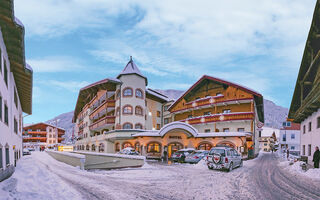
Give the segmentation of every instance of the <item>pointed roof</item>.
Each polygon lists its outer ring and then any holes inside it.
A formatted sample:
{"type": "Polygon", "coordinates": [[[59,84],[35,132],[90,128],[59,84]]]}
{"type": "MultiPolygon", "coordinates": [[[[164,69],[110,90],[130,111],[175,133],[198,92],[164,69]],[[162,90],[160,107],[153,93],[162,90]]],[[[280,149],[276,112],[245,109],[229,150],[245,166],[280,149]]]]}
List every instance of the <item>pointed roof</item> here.
{"type": "Polygon", "coordinates": [[[146,86],[147,84],[147,79],[140,71],[136,65],[133,61],[132,56],[130,56],[130,60],[127,64],[125,68],[124,67],[123,71],[116,77],[119,78],[123,75],[135,74],[145,79],[146,81],[146,86]]]}

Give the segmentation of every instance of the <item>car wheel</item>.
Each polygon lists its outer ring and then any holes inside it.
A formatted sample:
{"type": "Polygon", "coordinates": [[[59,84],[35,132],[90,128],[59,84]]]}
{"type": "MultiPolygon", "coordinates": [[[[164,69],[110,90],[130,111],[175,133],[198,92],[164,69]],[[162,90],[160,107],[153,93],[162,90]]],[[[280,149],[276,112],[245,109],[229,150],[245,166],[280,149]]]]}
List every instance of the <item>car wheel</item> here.
{"type": "Polygon", "coordinates": [[[214,169],[212,167],[208,166],[208,169],[210,170],[214,169]]]}
{"type": "Polygon", "coordinates": [[[243,161],[241,160],[239,167],[242,167],[243,165],[243,161]]]}
{"type": "Polygon", "coordinates": [[[233,163],[231,162],[229,166],[228,172],[229,171],[230,173],[233,169],[233,163]]]}

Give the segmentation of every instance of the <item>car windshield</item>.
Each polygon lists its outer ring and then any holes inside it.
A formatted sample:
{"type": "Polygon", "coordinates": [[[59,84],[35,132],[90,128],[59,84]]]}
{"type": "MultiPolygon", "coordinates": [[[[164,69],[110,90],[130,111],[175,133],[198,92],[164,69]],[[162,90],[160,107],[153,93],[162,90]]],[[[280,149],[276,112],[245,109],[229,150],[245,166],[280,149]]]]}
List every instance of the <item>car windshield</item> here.
{"type": "Polygon", "coordinates": [[[223,149],[212,149],[209,154],[211,155],[215,154],[213,153],[219,154],[223,156],[225,156],[225,150],[223,149]]]}

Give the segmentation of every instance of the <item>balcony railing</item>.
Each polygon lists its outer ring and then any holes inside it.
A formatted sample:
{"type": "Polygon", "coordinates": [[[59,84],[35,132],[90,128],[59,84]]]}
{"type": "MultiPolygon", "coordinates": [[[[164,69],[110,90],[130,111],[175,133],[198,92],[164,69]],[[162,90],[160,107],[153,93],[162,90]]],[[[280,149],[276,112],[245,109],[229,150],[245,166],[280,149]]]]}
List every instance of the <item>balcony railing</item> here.
{"type": "Polygon", "coordinates": [[[115,123],[115,116],[105,116],[105,117],[97,121],[91,125],[90,125],[89,129],[90,127],[90,130],[96,129],[103,126],[113,124],[115,123]]]}
{"type": "Polygon", "coordinates": [[[44,137],[25,137],[27,138],[23,138],[23,140],[45,140],[48,138],[44,137]]]}
{"type": "Polygon", "coordinates": [[[183,108],[176,110],[173,111],[173,113],[179,112],[183,112],[194,109],[204,107],[208,107],[210,106],[222,104],[222,105],[229,104],[243,103],[244,102],[250,101],[253,99],[251,98],[232,99],[226,100],[223,95],[218,95],[220,96],[207,97],[189,102],[185,104],[183,108]]]}
{"type": "Polygon", "coordinates": [[[191,124],[198,124],[202,123],[219,122],[227,121],[242,120],[253,120],[254,118],[254,113],[252,112],[239,112],[237,113],[232,113],[220,114],[216,114],[200,116],[195,117],[182,120],[180,121],[185,122],[191,124]]]}
{"type": "Polygon", "coordinates": [[[90,119],[94,118],[96,115],[102,112],[108,113],[107,112],[107,108],[114,108],[115,106],[115,100],[108,100],[104,102],[100,105],[94,109],[92,111],[90,114],[90,119]]]}

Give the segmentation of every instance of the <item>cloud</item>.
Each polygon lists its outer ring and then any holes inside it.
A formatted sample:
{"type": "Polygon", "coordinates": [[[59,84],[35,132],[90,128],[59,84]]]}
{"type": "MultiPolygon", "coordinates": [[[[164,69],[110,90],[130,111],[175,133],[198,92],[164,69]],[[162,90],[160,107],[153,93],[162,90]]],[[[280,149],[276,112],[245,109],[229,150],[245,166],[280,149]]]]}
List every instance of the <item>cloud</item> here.
{"type": "Polygon", "coordinates": [[[38,73],[49,72],[68,72],[76,70],[84,70],[85,68],[80,62],[77,58],[64,56],[53,56],[49,57],[40,58],[32,59],[28,59],[28,63],[32,66],[34,72],[38,73]]]}
{"type": "Polygon", "coordinates": [[[89,82],[83,81],[61,81],[53,80],[49,80],[44,83],[47,85],[49,85],[57,88],[60,89],[68,90],[68,91],[76,93],[77,91],[78,93],[80,89],[90,84],[89,82]]]}

